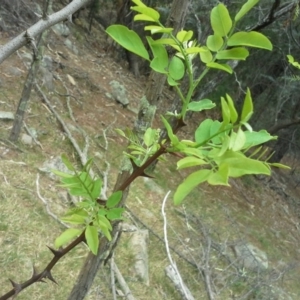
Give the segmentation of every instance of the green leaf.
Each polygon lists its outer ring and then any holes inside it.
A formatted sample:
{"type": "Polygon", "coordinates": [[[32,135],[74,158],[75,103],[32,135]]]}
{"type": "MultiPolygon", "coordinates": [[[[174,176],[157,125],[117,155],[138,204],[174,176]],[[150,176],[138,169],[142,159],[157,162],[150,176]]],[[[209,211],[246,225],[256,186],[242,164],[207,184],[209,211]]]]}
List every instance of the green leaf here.
{"type": "Polygon", "coordinates": [[[193,54],[205,52],[209,51],[207,49],[207,47],[201,47],[193,46],[185,49],[186,54],[193,54]]]}
{"type": "Polygon", "coordinates": [[[263,162],[253,159],[248,158],[240,152],[235,152],[231,150],[228,150],[224,155],[218,158],[215,158],[215,162],[220,165],[224,163],[228,164],[229,170],[229,176],[234,178],[249,174],[261,174],[270,175],[270,169],[268,165],[263,162]]]}
{"type": "Polygon", "coordinates": [[[120,135],[124,137],[126,137],[125,133],[123,133],[125,132],[120,129],[116,128],[115,131],[120,135]]]}
{"type": "Polygon", "coordinates": [[[161,33],[171,33],[173,30],[173,28],[166,28],[156,25],[148,25],[150,26],[145,26],[144,29],[146,31],[148,30],[152,33],[150,34],[161,33]]]}
{"type": "Polygon", "coordinates": [[[231,149],[234,151],[238,151],[242,149],[243,149],[244,146],[246,141],[246,137],[245,134],[241,128],[239,128],[237,132],[232,132],[231,134],[229,146],[229,149],[231,149]]]}
{"type": "Polygon", "coordinates": [[[124,48],[129,51],[134,53],[139,56],[149,61],[149,55],[142,41],[138,35],[138,34],[133,31],[122,25],[110,25],[106,30],[107,34],[124,48]]]}
{"type": "Polygon", "coordinates": [[[186,196],[197,186],[201,183],[207,180],[211,172],[210,170],[204,169],[195,172],[189,175],[184,181],[184,182],[179,185],[174,195],[174,204],[177,205],[181,204],[181,203],[186,196]]]}
{"type": "Polygon", "coordinates": [[[228,182],[229,176],[229,169],[227,164],[221,164],[217,171],[210,174],[207,180],[209,184],[214,185],[222,185],[229,186],[228,182]]]}
{"type": "Polygon", "coordinates": [[[100,215],[98,215],[97,222],[101,229],[104,227],[110,230],[112,230],[112,226],[108,219],[104,216],[103,217],[100,213],[100,215]]]}
{"type": "Polygon", "coordinates": [[[242,111],[241,118],[241,122],[246,123],[251,117],[253,113],[253,104],[251,95],[250,90],[251,89],[247,88],[246,96],[245,97],[243,106],[242,111]]]}
{"type": "Polygon", "coordinates": [[[223,97],[221,97],[221,101],[222,111],[223,124],[226,125],[230,123],[230,120],[231,116],[229,107],[227,103],[223,97]]]}
{"type": "Polygon", "coordinates": [[[69,193],[74,196],[77,196],[85,198],[92,200],[95,200],[93,199],[92,199],[90,194],[84,189],[80,187],[76,188],[78,187],[72,187],[70,188],[69,189],[69,193]]]}
{"type": "Polygon", "coordinates": [[[233,124],[237,121],[238,117],[238,114],[235,108],[234,102],[233,101],[231,97],[229,96],[231,95],[226,94],[226,98],[230,112],[230,117],[232,125],[233,124]]]}
{"type": "Polygon", "coordinates": [[[217,59],[222,60],[244,60],[249,56],[249,52],[246,48],[242,47],[234,47],[236,48],[231,48],[233,49],[219,51],[216,56],[217,59]]]}
{"type": "Polygon", "coordinates": [[[168,134],[168,135],[173,146],[176,146],[179,142],[179,140],[177,136],[175,135],[174,134],[171,126],[166,119],[162,116],[161,117],[163,122],[165,127],[166,127],[168,134]]]}
{"type": "Polygon", "coordinates": [[[139,7],[148,7],[140,0],[132,0],[133,4],[134,3],[139,7]]]}
{"type": "Polygon", "coordinates": [[[232,35],[228,40],[227,45],[230,46],[246,46],[265,49],[268,50],[272,50],[272,44],[268,38],[264,35],[258,32],[252,31],[250,32],[238,32],[232,35]]]}
{"type": "Polygon", "coordinates": [[[171,86],[176,86],[180,84],[174,80],[171,76],[168,76],[167,79],[168,85],[171,86]]]}
{"type": "Polygon", "coordinates": [[[246,141],[244,147],[242,148],[247,149],[250,147],[256,146],[267,142],[271,140],[276,140],[277,138],[276,136],[272,136],[265,130],[260,130],[259,132],[251,131],[253,132],[247,131],[245,133],[246,141]]]}
{"type": "Polygon", "coordinates": [[[101,190],[102,185],[102,181],[99,177],[99,179],[95,180],[91,192],[93,198],[96,199],[99,197],[101,190]]]}
{"type": "Polygon", "coordinates": [[[212,9],[210,17],[212,29],[213,29],[214,33],[222,37],[227,35],[229,32],[232,26],[232,21],[230,17],[229,13],[225,5],[221,3],[220,2],[217,6],[212,9]]]}
{"type": "Polygon", "coordinates": [[[184,43],[182,42],[188,41],[192,38],[193,34],[193,31],[191,30],[188,31],[182,30],[177,33],[176,38],[177,38],[179,42],[184,43]]]}
{"type": "Polygon", "coordinates": [[[54,244],[56,248],[60,248],[62,246],[66,244],[70,241],[77,236],[79,236],[82,232],[82,230],[74,228],[70,228],[66,230],[65,230],[60,236],[56,238],[54,244]]]}
{"type": "Polygon", "coordinates": [[[67,154],[62,154],[61,157],[62,161],[64,164],[69,170],[74,172],[75,170],[75,169],[71,163],[68,159],[66,155],[67,154]]]}
{"type": "Polygon", "coordinates": [[[222,37],[219,35],[216,34],[208,36],[206,43],[207,46],[209,50],[216,52],[220,50],[224,43],[224,41],[222,37]]]}
{"type": "Polygon", "coordinates": [[[151,128],[147,128],[146,132],[145,130],[144,138],[144,142],[147,147],[149,147],[155,142],[156,136],[156,130],[151,128]]]}
{"type": "Polygon", "coordinates": [[[212,62],[210,62],[206,64],[207,67],[217,69],[222,70],[230,74],[234,73],[233,72],[232,68],[228,65],[227,64],[223,64],[212,62]]]}
{"type": "Polygon", "coordinates": [[[141,13],[137,15],[134,17],[134,21],[135,20],[149,21],[158,22],[160,18],[160,16],[159,12],[150,7],[135,6],[130,9],[138,12],[141,13]]]}
{"type": "Polygon", "coordinates": [[[267,163],[271,166],[276,167],[284,169],[291,169],[291,167],[289,167],[289,166],[278,163],[267,163]]]}
{"type": "Polygon", "coordinates": [[[214,122],[214,121],[210,119],[207,119],[203,121],[196,130],[195,133],[195,142],[196,140],[197,144],[200,144],[206,141],[210,138],[211,135],[210,134],[211,128],[214,122]]]}
{"type": "Polygon", "coordinates": [[[119,204],[120,200],[121,202],[122,196],[122,191],[117,191],[113,193],[108,199],[106,203],[106,207],[108,208],[112,208],[119,204]]]}
{"type": "Polygon", "coordinates": [[[203,63],[208,63],[212,61],[213,59],[213,57],[210,51],[207,47],[203,47],[201,48],[207,51],[201,51],[200,54],[200,58],[203,63]]]}
{"type": "Polygon", "coordinates": [[[60,177],[65,178],[72,178],[75,176],[73,175],[68,173],[62,172],[58,170],[52,169],[51,172],[60,177]]]}
{"type": "Polygon", "coordinates": [[[85,236],[87,244],[91,251],[94,255],[97,255],[98,252],[99,242],[98,232],[96,227],[91,225],[87,225],[85,232],[85,236]]]}
{"type": "Polygon", "coordinates": [[[67,223],[74,224],[85,224],[86,217],[80,214],[71,214],[73,215],[68,215],[61,218],[61,220],[67,223]]]}
{"type": "Polygon", "coordinates": [[[206,110],[214,108],[216,105],[211,100],[207,99],[203,99],[199,101],[194,101],[189,103],[188,106],[188,110],[191,111],[195,111],[199,112],[203,110],[206,110]]]}
{"type": "Polygon", "coordinates": [[[176,56],[173,56],[171,60],[169,65],[169,69],[168,69],[170,77],[174,79],[175,80],[179,80],[183,78],[185,72],[185,68],[184,64],[182,60],[176,56]]]}
{"type": "Polygon", "coordinates": [[[236,23],[238,21],[254,7],[259,1],[260,0],[248,0],[242,7],[237,14],[236,13],[235,19],[236,23]]]}
{"type": "Polygon", "coordinates": [[[204,160],[194,157],[185,157],[177,162],[177,168],[178,170],[181,169],[195,166],[200,165],[207,164],[204,160]]]}
{"type": "Polygon", "coordinates": [[[114,208],[110,210],[109,210],[106,216],[108,218],[106,219],[113,220],[118,220],[122,219],[122,215],[125,210],[124,208],[114,208]]]}

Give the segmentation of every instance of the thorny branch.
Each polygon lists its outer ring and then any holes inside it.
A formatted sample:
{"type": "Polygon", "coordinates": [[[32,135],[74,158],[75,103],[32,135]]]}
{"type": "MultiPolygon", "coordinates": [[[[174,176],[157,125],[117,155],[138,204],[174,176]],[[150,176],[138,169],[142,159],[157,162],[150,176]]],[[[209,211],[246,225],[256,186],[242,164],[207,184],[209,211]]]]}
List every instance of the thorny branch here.
{"type": "MultiPolygon", "coordinates": [[[[0,297],[0,300],[5,300],[20,293],[23,290],[36,282],[44,282],[44,279],[48,279],[56,283],[54,278],[51,273],[52,268],[56,265],[57,262],[71,250],[75,247],[82,242],[85,242],[85,232],[83,231],[81,235],[74,240],[74,241],[64,248],[61,248],[58,250],[48,247],[54,256],[52,259],[42,272],[38,273],[33,266],[33,273],[32,277],[28,280],[22,283],[18,283],[11,280],[10,281],[13,287],[9,292],[0,297]]],[[[131,175],[119,186],[117,190],[125,191],[136,178],[140,176],[147,176],[145,170],[163,154],[167,153],[167,148],[165,145],[161,145],[157,152],[145,162],[142,166],[136,166],[132,160],[133,171],[131,175]]],[[[177,132],[184,124],[182,120],[178,120],[177,124],[174,129],[174,132],[177,132]]],[[[107,257],[106,262],[112,255],[114,247],[112,247],[107,257]]],[[[41,90],[38,85],[36,85],[40,93],[43,94],[41,90]]],[[[68,130],[67,126],[65,130],[68,130]]]]}

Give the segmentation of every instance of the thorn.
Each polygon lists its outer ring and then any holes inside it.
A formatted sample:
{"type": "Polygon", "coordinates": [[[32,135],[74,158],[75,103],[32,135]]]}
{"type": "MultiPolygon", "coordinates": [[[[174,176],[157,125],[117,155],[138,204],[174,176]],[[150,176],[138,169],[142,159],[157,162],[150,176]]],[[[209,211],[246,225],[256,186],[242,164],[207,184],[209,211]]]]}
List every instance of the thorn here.
{"type": "Polygon", "coordinates": [[[133,168],[133,171],[137,170],[139,167],[134,161],[131,157],[130,160],[130,161],[133,168]]]}
{"type": "Polygon", "coordinates": [[[47,278],[56,284],[58,284],[52,275],[50,271],[46,270],[45,273],[45,277],[47,278]]]}
{"type": "Polygon", "coordinates": [[[139,176],[150,178],[156,178],[153,176],[149,175],[144,172],[139,176]]]}
{"type": "Polygon", "coordinates": [[[62,251],[60,250],[56,250],[49,246],[47,246],[49,250],[53,253],[55,257],[61,257],[62,255],[62,251]]]}
{"type": "Polygon", "coordinates": [[[11,283],[15,291],[15,295],[17,295],[22,289],[22,285],[13,281],[14,280],[9,279],[9,280],[11,283]]]}

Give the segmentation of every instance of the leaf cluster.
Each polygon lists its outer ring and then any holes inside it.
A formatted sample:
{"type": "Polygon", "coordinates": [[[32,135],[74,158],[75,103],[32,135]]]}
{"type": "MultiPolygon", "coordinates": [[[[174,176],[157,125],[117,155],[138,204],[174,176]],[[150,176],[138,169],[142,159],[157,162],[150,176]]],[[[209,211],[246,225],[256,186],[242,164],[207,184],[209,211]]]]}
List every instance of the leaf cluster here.
{"type": "Polygon", "coordinates": [[[108,240],[111,240],[111,233],[112,228],[111,221],[122,219],[122,214],[125,208],[117,207],[122,197],[122,192],[118,191],[112,194],[105,202],[98,199],[101,192],[102,184],[102,180],[99,178],[92,178],[89,173],[92,162],[92,159],[88,160],[86,164],[83,166],[82,170],[78,172],[65,155],[62,155],[62,160],[65,165],[73,174],[66,173],[56,170],[52,170],[52,172],[61,178],[61,187],[68,189],[69,193],[74,196],[80,197],[80,201],[76,203],[76,207],[70,208],[61,220],[63,221],[78,226],[75,228],[70,228],[63,232],[55,241],[55,246],[58,248],[64,245],[74,238],[85,232],[85,237],[87,244],[92,252],[96,255],[98,250],[99,242],[99,232],[103,234],[108,240]]]}

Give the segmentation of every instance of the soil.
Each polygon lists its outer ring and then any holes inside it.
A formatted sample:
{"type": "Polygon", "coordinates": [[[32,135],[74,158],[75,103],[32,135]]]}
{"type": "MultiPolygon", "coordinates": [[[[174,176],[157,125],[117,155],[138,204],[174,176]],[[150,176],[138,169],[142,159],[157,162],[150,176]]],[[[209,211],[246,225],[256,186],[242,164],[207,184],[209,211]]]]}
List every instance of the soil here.
{"type": "MultiPolygon", "coordinates": [[[[216,299],[236,299],[255,287],[260,291],[252,299],[299,299],[300,255],[299,249],[300,237],[300,211],[299,186],[295,176],[289,171],[274,171],[271,178],[249,176],[231,182],[231,188],[203,185],[190,195],[181,207],[174,207],[170,200],[167,206],[169,218],[170,244],[182,255],[199,265],[203,264],[203,253],[207,246],[204,231],[214,243],[225,246],[227,253],[236,242],[249,242],[266,252],[269,262],[269,271],[250,282],[241,277],[228,280],[221,270],[230,270],[216,249],[211,250],[211,274],[216,279],[214,283],[218,294],[216,299]],[[267,298],[264,288],[256,284],[260,280],[270,289],[275,287],[282,290],[286,298],[267,298]]],[[[86,34],[81,26],[68,24],[72,31],[68,38],[78,50],[79,54],[75,54],[64,45],[66,37],[59,36],[50,30],[44,53],[53,59],[54,90],[48,90],[41,75],[37,79],[49,100],[63,119],[82,148],[86,145],[80,127],[90,136],[88,154],[95,159],[95,164],[103,171],[106,167],[105,162],[109,162],[108,193],[112,190],[127,142],[115,132],[113,128],[132,128],[138,111],[139,103],[147,83],[147,76],[134,77],[122,60],[117,60],[101,26],[97,24],[90,35],[86,34]],[[109,97],[111,80],[116,80],[125,86],[130,104],[125,108],[109,97]],[[67,103],[66,93],[71,96],[67,103]],[[69,117],[72,112],[75,120],[69,117]]],[[[78,163],[78,157],[55,117],[49,110],[37,92],[33,89],[25,120],[27,127],[36,129],[39,143],[23,144],[20,139],[15,145],[7,141],[13,121],[0,120],[0,163],[1,189],[0,218],[0,271],[0,295],[11,288],[7,278],[23,281],[29,278],[32,263],[41,269],[50,258],[45,246],[50,245],[63,229],[48,213],[36,191],[38,187],[53,213],[60,217],[69,205],[62,190],[47,175],[42,174],[38,185],[36,175],[45,160],[66,153],[74,163],[78,163]]],[[[127,222],[132,222],[142,229],[146,224],[150,229],[149,253],[150,285],[146,286],[134,279],[130,256],[127,247],[130,236],[124,236],[114,257],[137,299],[181,299],[164,274],[164,267],[168,265],[163,244],[155,236],[163,236],[163,225],[160,211],[162,200],[168,190],[174,191],[177,185],[187,176],[187,172],[176,172],[176,159],[172,157],[159,164],[154,172],[154,181],[139,179],[133,184],[127,204],[134,215],[126,215],[127,222]]],[[[28,70],[24,56],[32,52],[28,47],[24,47],[0,65],[0,110],[14,112],[17,107],[28,70]]],[[[58,265],[54,275],[58,278],[59,286],[38,284],[20,293],[19,299],[66,299],[86,254],[86,247],[79,247],[72,255],[58,265]]],[[[174,253],[184,278],[197,299],[207,299],[200,267],[195,269],[174,253]]],[[[97,279],[87,299],[111,299],[107,269],[97,279]]],[[[300,163],[287,155],[282,162],[295,168],[300,163]]],[[[7,33],[0,32],[0,45],[10,40],[7,33]]],[[[152,127],[160,126],[159,113],[152,127]]],[[[199,114],[190,122],[193,129],[199,114]]],[[[166,88],[167,103],[171,92],[166,88]]],[[[245,271],[248,279],[254,275],[245,271]]],[[[192,135],[192,130],[185,133],[192,135]]],[[[28,134],[24,128],[22,132],[28,134]]],[[[233,258],[234,253],[228,255],[233,258]]]]}

